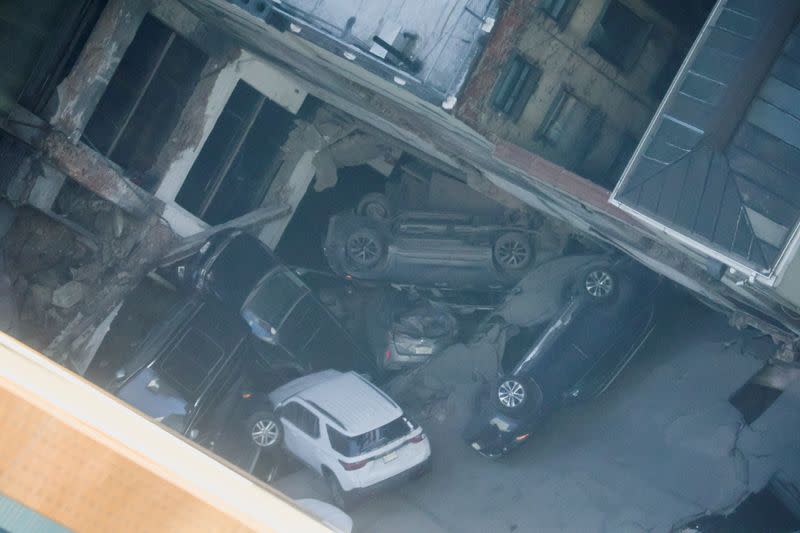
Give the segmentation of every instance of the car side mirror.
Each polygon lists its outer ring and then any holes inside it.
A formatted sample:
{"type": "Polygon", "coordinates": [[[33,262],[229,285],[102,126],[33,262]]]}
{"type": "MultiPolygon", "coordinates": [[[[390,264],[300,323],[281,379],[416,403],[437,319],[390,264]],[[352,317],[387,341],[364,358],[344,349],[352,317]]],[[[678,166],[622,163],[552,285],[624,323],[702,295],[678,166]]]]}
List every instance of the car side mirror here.
{"type": "Polygon", "coordinates": [[[199,431],[195,428],[189,431],[188,437],[192,440],[196,440],[199,435],[199,431]]]}

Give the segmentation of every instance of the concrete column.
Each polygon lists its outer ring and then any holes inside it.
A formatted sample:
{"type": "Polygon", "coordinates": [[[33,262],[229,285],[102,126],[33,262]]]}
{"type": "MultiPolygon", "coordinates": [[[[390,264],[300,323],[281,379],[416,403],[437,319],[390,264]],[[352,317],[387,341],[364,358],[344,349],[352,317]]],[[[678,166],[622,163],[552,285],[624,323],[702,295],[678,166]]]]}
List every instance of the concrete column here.
{"type": "Polygon", "coordinates": [[[192,95],[186,105],[179,120],[168,142],[162,150],[151,172],[155,176],[161,179],[155,195],[165,202],[174,201],[199,153],[223,110],[239,79],[237,64],[241,50],[235,49],[215,57],[210,58],[192,95]]]}
{"type": "Polygon", "coordinates": [[[110,0],[99,19],[75,65],[69,75],[57,88],[57,109],[51,121],[52,126],[67,135],[72,143],[77,143],[84,129],[101,98],[122,57],[135,36],[141,22],[151,7],[151,0],[110,0]]]}
{"type": "MultiPolygon", "coordinates": [[[[291,211],[286,216],[274,220],[266,224],[260,232],[259,237],[263,242],[273,249],[277,246],[285,230],[292,218],[299,204],[306,192],[316,172],[313,162],[316,151],[304,151],[293,166],[288,164],[289,171],[282,181],[283,185],[276,188],[277,183],[270,188],[263,205],[267,205],[275,203],[283,203],[291,207],[291,211]]],[[[285,164],[283,168],[288,168],[285,164]]],[[[283,177],[279,174],[278,178],[283,177]]]]}

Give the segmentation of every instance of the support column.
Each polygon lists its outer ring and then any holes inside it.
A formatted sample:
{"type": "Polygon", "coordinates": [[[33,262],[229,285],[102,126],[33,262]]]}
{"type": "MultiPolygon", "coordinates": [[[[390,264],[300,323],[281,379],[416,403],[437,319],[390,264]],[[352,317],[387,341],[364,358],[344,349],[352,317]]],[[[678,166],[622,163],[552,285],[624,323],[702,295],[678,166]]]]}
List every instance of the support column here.
{"type": "Polygon", "coordinates": [[[150,173],[160,179],[160,183],[155,193],[156,197],[166,202],[174,201],[190,170],[239,80],[238,65],[241,50],[233,49],[209,59],[193,93],[189,99],[169,140],[162,150],[150,173]]]}
{"type": "Polygon", "coordinates": [[[259,238],[272,249],[276,247],[316,173],[314,162],[315,155],[321,150],[325,143],[323,137],[315,126],[306,122],[298,121],[297,125],[291,133],[281,149],[283,160],[283,164],[263,201],[262,206],[285,204],[292,210],[285,216],[265,224],[259,234],[259,238]]]}
{"type": "Polygon", "coordinates": [[[70,74],[57,88],[57,109],[51,121],[54,128],[63,132],[73,143],[77,143],[88,121],[101,98],[122,57],[133,39],[143,19],[151,7],[151,0],[110,0],[100,17],[85,46],[70,74]]]}

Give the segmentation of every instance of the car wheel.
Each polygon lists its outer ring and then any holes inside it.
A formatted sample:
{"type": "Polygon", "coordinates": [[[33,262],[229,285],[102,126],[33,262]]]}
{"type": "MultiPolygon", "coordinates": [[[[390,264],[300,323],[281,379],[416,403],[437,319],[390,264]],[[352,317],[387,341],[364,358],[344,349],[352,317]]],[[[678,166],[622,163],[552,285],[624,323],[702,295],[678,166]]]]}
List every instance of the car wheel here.
{"type": "Polygon", "coordinates": [[[251,440],[258,446],[262,448],[269,449],[275,448],[280,442],[282,437],[282,427],[278,419],[270,412],[261,410],[256,412],[249,416],[246,423],[246,427],[251,440]]]}
{"type": "Polygon", "coordinates": [[[496,398],[501,408],[510,411],[517,411],[527,403],[529,394],[527,386],[523,381],[516,378],[511,377],[499,380],[496,390],[496,398]]]}
{"type": "Polygon", "coordinates": [[[510,232],[502,235],[495,241],[493,249],[494,260],[501,269],[506,270],[519,270],[526,267],[530,264],[533,257],[533,248],[529,238],[526,234],[517,232],[510,232]]]}
{"type": "Polygon", "coordinates": [[[346,244],[346,254],[349,261],[358,268],[369,268],[375,266],[382,258],[384,254],[384,246],[381,238],[377,231],[367,228],[363,228],[353,232],[348,238],[346,244]]]}
{"type": "Polygon", "coordinates": [[[593,298],[599,300],[606,300],[613,296],[617,288],[617,280],[615,275],[608,268],[597,268],[589,271],[584,278],[584,290],[593,298]]]}
{"type": "Polygon", "coordinates": [[[325,480],[331,495],[333,503],[342,510],[348,510],[351,506],[352,501],[349,494],[344,490],[335,475],[330,472],[326,472],[325,476],[325,480]]]}
{"type": "Polygon", "coordinates": [[[357,209],[357,214],[377,220],[388,220],[391,216],[391,208],[388,200],[385,195],[378,193],[369,193],[364,196],[359,203],[357,209]]]}

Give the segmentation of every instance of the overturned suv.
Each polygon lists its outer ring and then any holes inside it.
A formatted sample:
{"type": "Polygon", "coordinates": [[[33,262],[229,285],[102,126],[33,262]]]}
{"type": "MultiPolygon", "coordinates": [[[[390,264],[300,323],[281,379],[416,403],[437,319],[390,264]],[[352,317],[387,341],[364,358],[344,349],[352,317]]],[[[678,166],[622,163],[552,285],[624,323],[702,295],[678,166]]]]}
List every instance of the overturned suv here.
{"type": "Polygon", "coordinates": [[[470,446],[484,456],[497,457],[506,454],[530,438],[553,412],[566,403],[594,397],[605,391],[639,350],[655,326],[655,295],[660,284],[657,275],[628,260],[619,260],[612,264],[600,264],[587,269],[580,278],[580,283],[555,319],[548,325],[523,329],[507,340],[498,369],[499,377],[488,398],[483,398],[478,411],[466,427],[463,436],[470,446]]]}
{"type": "Polygon", "coordinates": [[[378,194],[369,194],[362,200],[356,212],[346,212],[335,215],[330,219],[324,249],[330,267],[337,274],[363,280],[387,281],[392,283],[446,288],[477,289],[497,289],[511,286],[520,280],[534,263],[535,255],[532,223],[522,212],[510,212],[506,217],[440,212],[406,211],[393,216],[385,198],[378,194]]]}

